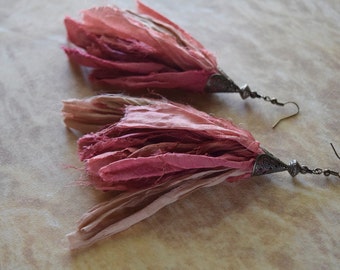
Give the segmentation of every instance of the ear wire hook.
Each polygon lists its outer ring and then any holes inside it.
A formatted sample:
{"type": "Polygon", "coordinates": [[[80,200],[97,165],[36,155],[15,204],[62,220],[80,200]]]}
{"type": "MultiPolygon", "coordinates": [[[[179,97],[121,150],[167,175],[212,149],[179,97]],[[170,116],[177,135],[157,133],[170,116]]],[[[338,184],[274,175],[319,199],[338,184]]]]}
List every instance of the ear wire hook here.
{"type": "Polygon", "coordinates": [[[337,152],[335,148],[331,142],[330,144],[337,158],[340,159],[340,157],[337,152]]]}
{"type": "Polygon", "coordinates": [[[277,121],[272,127],[273,129],[282,121],[293,117],[299,114],[300,110],[300,109],[299,105],[295,102],[291,101],[284,103],[274,103],[281,106],[283,106],[287,104],[294,104],[296,106],[297,110],[296,112],[292,114],[282,118],[277,121]]]}
{"type": "Polygon", "coordinates": [[[297,109],[297,112],[293,114],[286,117],[282,118],[273,125],[273,129],[282,121],[297,115],[299,113],[300,109],[297,103],[290,101],[285,103],[279,102],[276,98],[272,98],[268,96],[259,95],[256,91],[252,91],[248,85],[243,85],[245,86],[240,87],[225,73],[219,68],[219,73],[216,73],[210,76],[205,87],[205,92],[215,93],[219,92],[230,93],[238,93],[241,97],[243,99],[251,98],[256,99],[254,98],[262,99],[265,101],[269,102],[274,105],[283,106],[290,103],[295,105],[297,109]]]}

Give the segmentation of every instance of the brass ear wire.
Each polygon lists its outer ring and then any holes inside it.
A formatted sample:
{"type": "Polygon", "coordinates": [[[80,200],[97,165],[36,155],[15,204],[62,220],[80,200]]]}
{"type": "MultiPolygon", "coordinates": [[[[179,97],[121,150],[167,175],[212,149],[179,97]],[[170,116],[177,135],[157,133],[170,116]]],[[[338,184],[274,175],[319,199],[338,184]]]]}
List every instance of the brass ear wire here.
{"type": "MultiPolygon", "coordinates": [[[[258,156],[255,162],[253,169],[252,176],[256,176],[274,173],[286,171],[293,177],[294,177],[300,173],[305,174],[323,175],[327,177],[330,176],[335,176],[340,178],[340,172],[328,169],[316,168],[312,169],[304,165],[300,165],[298,161],[293,160],[287,164],[283,162],[264,149],[263,148],[264,153],[258,156]]],[[[335,154],[339,157],[337,153],[335,154]]],[[[333,146],[332,144],[332,148],[334,148],[333,146]]]]}
{"type": "Polygon", "coordinates": [[[330,144],[337,158],[340,159],[340,157],[337,152],[335,148],[331,142],[330,144]]]}
{"type": "Polygon", "coordinates": [[[283,106],[287,104],[294,104],[296,106],[297,110],[296,112],[288,116],[282,118],[277,121],[272,127],[273,129],[282,121],[290,118],[295,116],[299,114],[300,110],[300,109],[299,105],[295,102],[289,101],[290,102],[282,103],[277,103],[277,105],[283,106]]]}
{"type": "Polygon", "coordinates": [[[255,99],[256,98],[261,99],[274,105],[283,106],[287,104],[294,104],[298,110],[291,115],[281,118],[271,127],[274,128],[282,121],[295,116],[299,113],[300,109],[297,103],[290,101],[285,103],[279,102],[276,98],[272,98],[268,96],[259,95],[256,91],[252,91],[248,85],[243,85],[245,86],[240,87],[226,74],[221,70],[218,71],[221,73],[216,73],[210,76],[205,87],[205,92],[215,93],[219,92],[230,93],[238,93],[241,97],[243,99],[251,98],[255,99]]]}

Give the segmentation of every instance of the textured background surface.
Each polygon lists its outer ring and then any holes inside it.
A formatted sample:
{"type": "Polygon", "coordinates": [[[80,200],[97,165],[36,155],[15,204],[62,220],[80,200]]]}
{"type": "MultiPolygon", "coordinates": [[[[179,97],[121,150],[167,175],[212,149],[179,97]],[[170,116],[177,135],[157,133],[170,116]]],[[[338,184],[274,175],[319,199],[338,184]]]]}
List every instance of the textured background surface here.
{"type": "MultiPolygon", "coordinates": [[[[87,188],[76,186],[75,181],[81,177],[81,172],[66,166],[81,166],[76,157],[76,137],[63,126],[60,113],[62,99],[87,96],[92,93],[79,72],[71,66],[60,48],[66,41],[63,20],[64,15],[77,16],[81,9],[109,2],[105,1],[10,1],[0,0],[0,91],[1,95],[0,118],[0,269],[148,269],[337,269],[340,264],[340,179],[299,175],[293,180],[287,173],[255,178],[202,190],[162,210],[154,216],[124,232],[89,249],[76,254],[70,254],[64,235],[75,229],[76,220],[89,208],[104,199],[104,195],[87,188]]],[[[298,117],[285,121],[275,131],[270,128],[277,118],[295,109],[289,106],[283,108],[253,100],[244,102],[236,95],[220,94],[196,97],[184,95],[177,99],[221,117],[229,118],[250,130],[263,146],[286,161],[295,158],[311,166],[340,168],[340,161],[336,159],[329,145],[332,141],[340,152],[339,128],[340,14],[340,2],[336,0],[318,1],[264,1],[260,4],[250,0],[224,1],[219,0],[199,1],[149,1],[145,1],[187,30],[217,56],[220,66],[240,85],[248,83],[252,89],[285,101],[293,100],[300,104],[301,112],[298,117]]],[[[134,1],[116,0],[116,4],[124,8],[134,8],[134,1]]]]}

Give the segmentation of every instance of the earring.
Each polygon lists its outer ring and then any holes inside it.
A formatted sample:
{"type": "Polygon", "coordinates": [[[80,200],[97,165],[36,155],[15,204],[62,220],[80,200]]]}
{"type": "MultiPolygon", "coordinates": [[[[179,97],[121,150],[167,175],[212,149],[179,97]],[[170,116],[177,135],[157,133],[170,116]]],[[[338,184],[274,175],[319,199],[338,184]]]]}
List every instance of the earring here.
{"type": "Polygon", "coordinates": [[[169,90],[180,89],[184,91],[214,93],[218,92],[233,93],[239,93],[242,99],[253,98],[261,99],[272,104],[282,106],[292,104],[296,106],[297,112],[287,117],[280,119],[273,127],[277,126],[282,120],[295,116],[299,113],[299,106],[294,102],[280,102],[275,98],[259,94],[251,89],[247,85],[240,87],[226,74],[217,66],[217,62],[213,54],[208,51],[195,39],[177,25],[160,14],[138,1],[137,2],[138,13],[130,11],[123,11],[116,7],[101,7],[84,10],[81,23],[66,16],[65,24],[69,41],[76,46],[65,46],[64,50],[71,61],[91,69],[89,77],[90,81],[107,84],[112,87],[110,91],[115,92],[119,89],[131,92],[142,90],[169,90]]]}
{"type": "MultiPolygon", "coordinates": [[[[78,140],[78,152],[80,159],[84,162],[90,185],[99,190],[106,191],[114,190],[122,192],[119,195],[94,207],[82,217],[76,231],[68,235],[71,250],[87,247],[100,240],[115,234],[152,215],[165,206],[200,188],[216,185],[225,181],[232,182],[255,176],[286,171],[294,178],[298,173],[340,177],[339,172],[328,169],[311,169],[294,161],[286,164],[260,146],[249,131],[242,129],[227,120],[216,118],[192,107],[163,100],[129,97],[122,95],[101,95],[82,100],[64,101],[63,113],[65,122],[68,127],[88,132],[78,140]]],[[[335,154],[339,158],[332,143],[335,154]]]]}
{"type": "MultiPolygon", "coordinates": [[[[294,177],[300,173],[303,174],[309,174],[329,176],[331,175],[336,176],[340,178],[339,172],[333,171],[329,169],[323,169],[319,168],[311,169],[307,166],[298,164],[300,163],[293,159],[288,165],[283,162],[267,151],[263,149],[264,153],[258,156],[256,159],[252,174],[253,176],[257,176],[261,175],[268,174],[285,171],[288,171],[291,176],[294,177]]],[[[332,143],[331,144],[335,154],[339,159],[339,157],[332,143]]]]}

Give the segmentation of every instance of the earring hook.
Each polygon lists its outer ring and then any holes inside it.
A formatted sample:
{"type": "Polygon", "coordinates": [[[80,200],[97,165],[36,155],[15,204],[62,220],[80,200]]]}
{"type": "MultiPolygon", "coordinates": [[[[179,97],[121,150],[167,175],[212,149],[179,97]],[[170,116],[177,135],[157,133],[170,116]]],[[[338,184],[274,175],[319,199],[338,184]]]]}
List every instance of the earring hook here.
{"type": "Polygon", "coordinates": [[[332,143],[330,143],[331,146],[337,158],[340,159],[340,157],[332,143]]]}
{"type": "Polygon", "coordinates": [[[280,122],[284,120],[295,116],[299,113],[300,109],[297,103],[291,101],[284,103],[280,102],[275,98],[267,96],[262,95],[256,92],[257,91],[252,91],[248,85],[245,85],[241,87],[235,84],[233,80],[229,78],[227,74],[222,71],[224,70],[219,69],[219,73],[216,73],[210,76],[205,87],[205,91],[212,93],[222,92],[227,93],[239,93],[242,99],[252,98],[253,99],[261,99],[274,105],[283,106],[290,103],[295,105],[297,109],[297,112],[291,115],[282,118],[275,123],[272,128],[275,128],[280,122]]]}
{"type": "Polygon", "coordinates": [[[290,101],[289,102],[277,104],[281,106],[285,106],[287,104],[292,104],[296,106],[297,110],[296,112],[292,114],[282,118],[277,121],[272,127],[273,129],[282,121],[293,117],[299,114],[300,110],[300,109],[299,105],[296,102],[290,101]]]}

